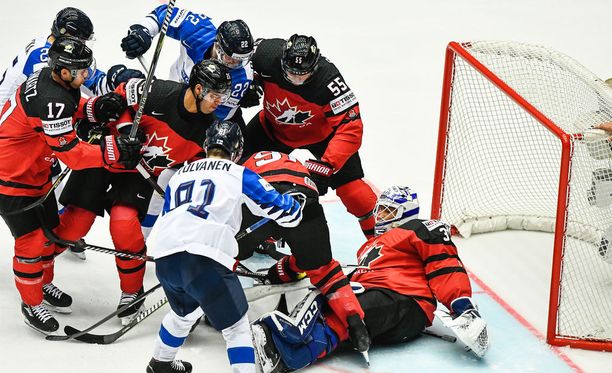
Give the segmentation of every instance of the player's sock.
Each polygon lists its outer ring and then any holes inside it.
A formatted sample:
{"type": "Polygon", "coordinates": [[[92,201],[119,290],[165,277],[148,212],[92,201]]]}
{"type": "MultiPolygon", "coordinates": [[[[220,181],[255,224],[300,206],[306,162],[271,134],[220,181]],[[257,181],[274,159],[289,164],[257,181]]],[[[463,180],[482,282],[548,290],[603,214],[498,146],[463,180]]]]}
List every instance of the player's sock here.
{"type": "Polygon", "coordinates": [[[223,337],[226,342],[226,347],[229,361],[231,365],[233,372],[240,373],[255,373],[255,355],[250,325],[246,313],[242,318],[231,326],[222,330],[223,337]]]}
{"type": "MultiPolygon", "coordinates": [[[[112,207],[110,215],[110,231],[114,246],[119,251],[123,251],[131,253],[146,254],[146,248],[139,223],[137,210],[131,207],[122,205],[116,205],[112,207]]],[[[143,286],[143,281],[146,261],[116,257],[116,263],[119,274],[121,291],[125,293],[137,293],[143,286]]]]}
{"type": "Polygon", "coordinates": [[[43,283],[43,270],[42,257],[43,249],[46,239],[41,229],[37,229],[34,231],[26,234],[15,239],[13,263],[14,280],[23,302],[29,305],[38,305],[42,303],[43,299],[42,287],[43,283]]]}
{"type": "Polygon", "coordinates": [[[367,239],[373,237],[374,233],[375,219],[374,221],[373,211],[376,204],[377,198],[371,187],[361,179],[358,179],[347,183],[337,188],[336,193],[346,207],[348,212],[358,218],[360,226],[367,239]]]}

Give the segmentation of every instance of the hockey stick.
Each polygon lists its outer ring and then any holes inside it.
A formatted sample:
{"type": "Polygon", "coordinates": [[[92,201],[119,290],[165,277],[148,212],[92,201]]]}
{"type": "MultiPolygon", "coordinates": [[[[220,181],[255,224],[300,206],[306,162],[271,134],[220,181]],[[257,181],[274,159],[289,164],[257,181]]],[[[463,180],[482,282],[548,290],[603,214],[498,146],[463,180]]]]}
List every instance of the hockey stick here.
{"type": "Polygon", "coordinates": [[[176,0],[169,0],[166,11],[165,17],[163,22],[154,54],[150,65],[143,89],[143,92],[139,102],[139,106],[134,119],[132,127],[129,135],[130,139],[135,139],[139,125],[141,120],[148,95],[150,85],[151,85],[153,77],[159,58],[164,39],[168,28],[175,4],[176,0]]]}
{"type": "Polygon", "coordinates": [[[45,339],[55,341],[60,341],[67,340],[73,338],[77,338],[83,335],[96,328],[120,313],[124,311],[141,300],[145,298],[152,293],[158,289],[161,288],[161,284],[158,284],[153,287],[147,291],[137,297],[131,302],[124,305],[84,330],[75,333],[68,332],[76,329],[70,326],[66,326],[64,329],[66,335],[48,335],[45,339]]]}
{"type": "Polygon", "coordinates": [[[134,327],[144,320],[168,302],[167,298],[163,297],[163,298],[146,310],[142,312],[127,325],[113,333],[101,335],[88,333],[69,326],[64,326],[64,331],[68,334],[72,335],[81,334],[77,337],[72,337],[75,339],[86,343],[97,344],[111,344],[134,327]]]}

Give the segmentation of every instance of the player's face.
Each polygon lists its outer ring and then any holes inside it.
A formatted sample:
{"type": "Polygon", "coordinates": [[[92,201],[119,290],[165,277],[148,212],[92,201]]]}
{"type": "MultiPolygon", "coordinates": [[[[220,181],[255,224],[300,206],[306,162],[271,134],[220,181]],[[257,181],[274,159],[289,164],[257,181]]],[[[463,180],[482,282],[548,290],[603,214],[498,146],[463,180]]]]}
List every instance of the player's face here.
{"type": "Polygon", "coordinates": [[[225,93],[211,90],[204,93],[203,98],[200,103],[200,110],[204,113],[210,113],[214,111],[220,105],[227,100],[229,94],[225,93]]]}
{"type": "Polygon", "coordinates": [[[225,53],[219,45],[215,42],[215,52],[217,56],[218,61],[230,69],[234,69],[247,64],[252,56],[252,53],[238,56],[240,57],[233,57],[225,53]]]}
{"type": "Polygon", "coordinates": [[[302,85],[312,76],[312,73],[302,74],[300,75],[287,72],[286,71],[285,75],[286,79],[292,84],[297,86],[302,85]]]}
{"type": "Polygon", "coordinates": [[[375,217],[376,221],[384,222],[385,221],[389,220],[394,219],[397,212],[397,209],[394,208],[390,206],[382,205],[378,205],[375,211],[375,217]]]}

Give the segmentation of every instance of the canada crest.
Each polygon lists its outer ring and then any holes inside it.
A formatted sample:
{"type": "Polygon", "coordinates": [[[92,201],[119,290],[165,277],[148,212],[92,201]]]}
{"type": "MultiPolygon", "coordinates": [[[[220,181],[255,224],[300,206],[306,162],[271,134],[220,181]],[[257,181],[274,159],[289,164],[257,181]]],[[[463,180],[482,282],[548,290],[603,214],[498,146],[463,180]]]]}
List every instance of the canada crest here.
{"type": "Polygon", "coordinates": [[[168,167],[176,161],[169,157],[169,153],[173,149],[167,146],[168,137],[159,137],[155,131],[152,135],[148,136],[148,141],[145,148],[145,152],[143,155],[143,159],[150,170],[156,171],[160,171],[168,167]]]}
{"type": "Polygon", "coordinates": [[[313,117],[310,111],[302,111],[298,110],[297,105],[295,106],[290,105],[286,97],[280,102],[277,98],[275,103],[266,102],[266,110],[272,114],[275,118],[277,123],[289,125],[305,126],[311,124],[311,123],[307,121],[313,117]]]}

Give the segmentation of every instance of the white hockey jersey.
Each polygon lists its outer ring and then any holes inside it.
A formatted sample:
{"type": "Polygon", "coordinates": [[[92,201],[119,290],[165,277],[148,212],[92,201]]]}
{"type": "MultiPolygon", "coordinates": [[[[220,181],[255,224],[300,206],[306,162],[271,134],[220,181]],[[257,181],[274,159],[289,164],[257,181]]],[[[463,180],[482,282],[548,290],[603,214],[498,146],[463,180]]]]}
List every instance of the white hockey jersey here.
{"type": "Polygon", "coordinates": [[[209,257],[232,270],[235,262],[234,258],[238,253],[238,245],[235,236],[241,226],[243,202],[256,215],[273,219],[280,225],[287,227],[297,226],[302,219],[302,209],[299,203],[291,196],[279,194],[272,186],[254,172],[228,160],[216,158],[206,158],[183,166],[170,180],[165,192],[165,199],[162,214],[155,224],[157,232],[156,237],[149,244],[149,254],[156,258],[162,257],[183,251],[209,257]]]}
{"type": "MultiPolygon", "coordinates": [[[[15,92],[20,85],[34,72],[48,66],[48,51],[51,45],[48,41],[48,36],[43,36],[33,39],[13,60],[11,66],[6,69],[0,79],[0,109],[15,92]]],[[[81,90],[84,94],[91,96],[104,94],[110,91],[107,85],[106,73],[97,70],[90,75],[84,83],[81,90]]]]}

